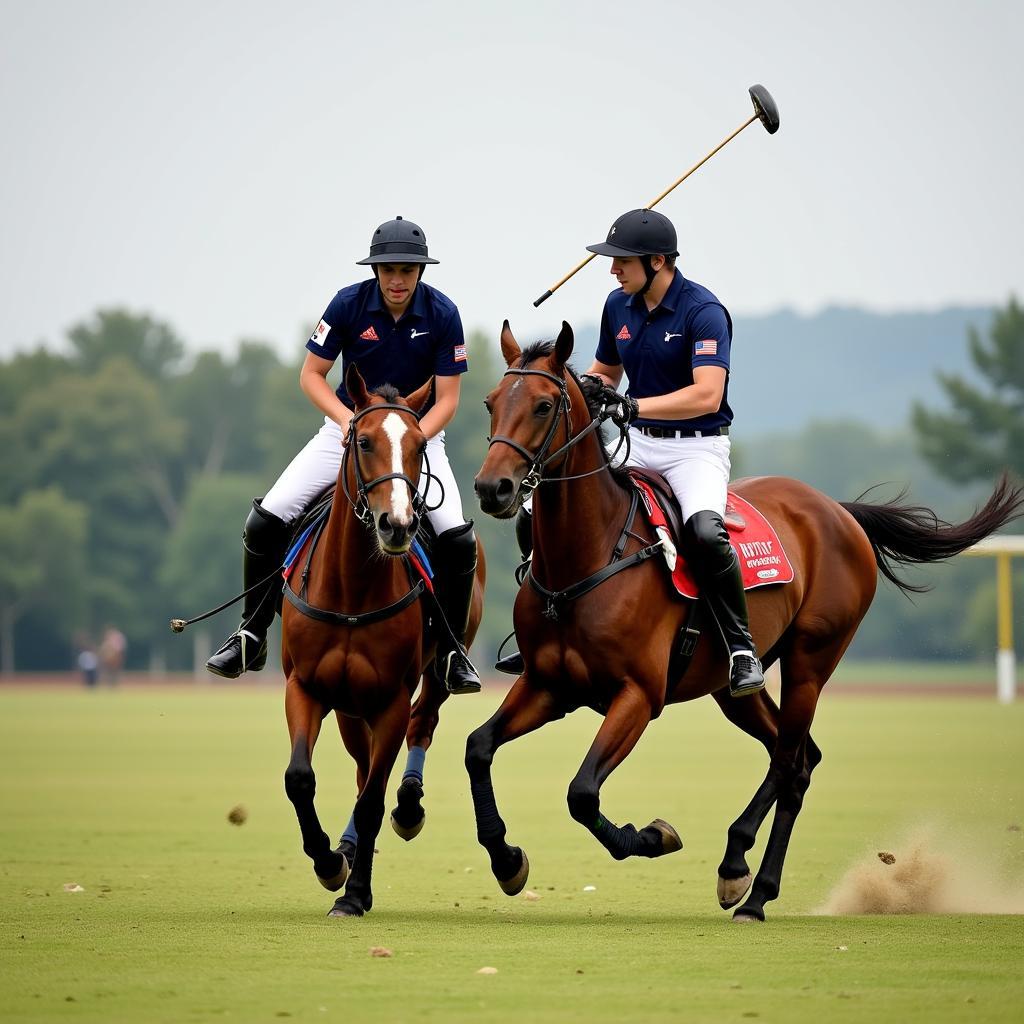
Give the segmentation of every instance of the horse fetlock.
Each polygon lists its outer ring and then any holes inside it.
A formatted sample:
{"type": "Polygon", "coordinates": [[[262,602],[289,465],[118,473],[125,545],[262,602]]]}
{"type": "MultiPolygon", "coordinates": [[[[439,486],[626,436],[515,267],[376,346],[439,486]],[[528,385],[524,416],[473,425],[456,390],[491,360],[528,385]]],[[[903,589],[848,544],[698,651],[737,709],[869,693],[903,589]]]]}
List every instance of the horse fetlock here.
{"type": "Polygon", "coordinates": [[[470,734],[467,740],[465,760],[465,768],[472,778],[488,773],[493,761],[494,749],[487,729],[481,728],[470,734]]]}

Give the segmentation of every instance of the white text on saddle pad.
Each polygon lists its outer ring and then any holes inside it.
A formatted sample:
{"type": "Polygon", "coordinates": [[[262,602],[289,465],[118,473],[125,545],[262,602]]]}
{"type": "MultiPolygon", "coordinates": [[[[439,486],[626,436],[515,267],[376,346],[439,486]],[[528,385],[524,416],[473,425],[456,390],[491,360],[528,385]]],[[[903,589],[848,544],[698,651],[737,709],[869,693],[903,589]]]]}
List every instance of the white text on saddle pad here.
{"type": "MultiPolygon", "coordinates": [[[[396,412],[389,412],[385,418],[382,428],[392,444],[391,459],[392,473],[403,474],[401,440],[409,427],[396,412]]],[[[409,491],[403,480],[393,478],[391,482],[392,488],[390,520],[397,526],[406,528],[411,522],[412,514],[409,491]]]]}

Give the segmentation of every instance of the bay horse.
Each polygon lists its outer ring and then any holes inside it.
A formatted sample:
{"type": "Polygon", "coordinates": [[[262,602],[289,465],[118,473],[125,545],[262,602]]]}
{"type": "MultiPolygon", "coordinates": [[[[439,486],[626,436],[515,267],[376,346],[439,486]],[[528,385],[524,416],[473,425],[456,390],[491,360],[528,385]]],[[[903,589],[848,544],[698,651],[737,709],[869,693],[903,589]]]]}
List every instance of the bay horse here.
{"type": "MultiPolygon", "coordinates": [[[[282,611],[283,667],[287,677],[285,703],[291,753],[284,784],[297,816],[305,853],[311,858],[317,879],[332,893],[346,887],[329,916],[361,916],[372,907],[371,875],[374,847],[382,822],[387,781],[405,737],[409,748],[428,749],[448,690],[433,668],[433,649],[424,625],[435,610],[423,608],[425,581],[410,571],[407,556],[424,511],[417,489],[426,442],[416,416],[429,398],[431,382],[404,399],[389,387],[370,394],[354,364],[344,377],[354,408],[331,511],[317,543],[303,551],[289,578],[282,611]],[[317,817],[312,753],[325,716],[334,710],[344,744],[355,761],[358,794],[353,813],[357,841],[344,840],[334,850],[317,817]],[[410,701],[422,679],[420,694],[410,710],[410,701]]],[[[423,819],[421,782],[407,776],[400,787],[391,825],[402,838],[411,839],[421,830],[423,819]]],[[[470,644],[481,619],[485,568],[483,552],[478,540],[478,562],[467,639],[470,644]]]]}
{"type": "Polygon", "coordinates": [[[771,766],[749,804],[730,828],[718,880],[718,902],[738,920],[764,920],[765,903],[778,897],[787,846],[820,752],[809,734],[818,698],[872,602],[879,571],[906,592],[923,589],[897,577],[897,565],[934,562],[959,553],[1021,513],[1024,495],[1003,479],[982,509],[961,526],[945,523],[928,509],[900,504],[839,503],[796,479],[765,477],[736,481],[732,489],[759,509],[773,525],[797,573],[793,583],[760,588],[748,593],[751,631],[764,666],[781,663],[781,708],[764,691],[737,699],[728,697],[728,653],[718,636],[703,635],[684,674],[671,673],[671,653],[688,611],[672,589],[662,557],[646,559],[610,577],[604,571],[617,556],[626,559],[658,540],[645,520],[625,528],[632,501],[618,473],[611,468],[588,401],[567,362],[573,347],[572,329],[564,322],[557,340],[520,349],[505,321],[500,342],[508,370],[485,401],[491,415],[490,448],[474,483],[482,510],[501,519],[513,517],[534,487],[532,578],[521,586],[514,608],[514,624],[526,667],[494,715],[468,737],[466,754],[478,834],[502,890],[513,895],[525,885],[530,865],[522,850],[507,843],[490,778],[496,748],[586,705],[605,716],[591,747],[567,790],[569,812],[616,858],[661,856],[683,846],[674,828],[659,818],[643,829],[613,824],[600,810],[600,787],[666,705],[713,694],[728,719],[766,746],[771,766]],[[776,812],[757,876],[753,879],[745,857],[773,804],[776,812]],[[542,591],[563,593],[557,622],[542,591]],[[580,585],[597,574],[605,578],[586,593],[580,585]],[[612,554],[618,538],[628,543],[612,554]]]}

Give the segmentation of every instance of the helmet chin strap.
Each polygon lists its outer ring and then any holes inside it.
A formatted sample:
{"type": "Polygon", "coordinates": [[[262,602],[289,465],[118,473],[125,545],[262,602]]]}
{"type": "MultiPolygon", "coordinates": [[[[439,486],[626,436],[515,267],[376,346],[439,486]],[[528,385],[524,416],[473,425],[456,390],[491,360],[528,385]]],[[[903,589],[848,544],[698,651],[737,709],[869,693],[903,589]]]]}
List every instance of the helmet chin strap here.
{"type": "Polygon", "coordinates": [[[652,255],[640,255],[640,261],[645,273],[646,282],[644,286],[638,294],[642,296],[646,295],[653,283],[659,271],[654,270],[652,263],[652,255]]]}

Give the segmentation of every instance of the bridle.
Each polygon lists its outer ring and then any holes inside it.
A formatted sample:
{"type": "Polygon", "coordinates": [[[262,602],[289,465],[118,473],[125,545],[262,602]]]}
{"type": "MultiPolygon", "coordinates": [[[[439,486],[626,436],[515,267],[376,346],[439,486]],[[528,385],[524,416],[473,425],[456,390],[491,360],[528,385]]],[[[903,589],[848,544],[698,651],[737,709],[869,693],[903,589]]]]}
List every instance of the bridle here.
{"type": "Polygon", "coordinates": [[[545,468],[557,458],[579,443],[599,428],[603,420],[602,415],[594,416],[588,426],[577,434],[572,433],[570,414],[572,406],[566,379],[544,370],[521,368],[509,368],[502,376],[538,376],[549,380],[559,388],[559,397],[557,407],[546,435],[539,449],[534,454],[513,438],[503,435],[494,435],[488,438],[488,448],[499,442],[510,447],[525,460],[529,470],[520,485],[520,490],[529,495],[541,482],[554,482],[580,479],[610,469],[607,461],[596,469],[577,475],[553,477],[543,475],[545,468]],[[567,439],[565,444],[549,454],[548,450],[552,443],[563,416],[565,417],[567,439]]]}
{"type": "Polygon", "coordinates": [[[342,489],[355,515],[363,525],[369,528],[373,527],[373,515],[369,507],[368,494],[372,489],[385,482],[397,479],[405,482],[410,491],[412,508],[415,515],[421,518],[423,513],[438,507],[444,499],[442,482],[430,471],[429,460],[424,451],[421,457],[422,464],[421,475],[436,481],[442,492],[438,505],[428,507],[416,484],[406,473],[387,473],[366,481],[360,463],[356,432],[357,422],[369,413],[390,410],[409,415],[418,421],[417,414],[407,406],[395,403],[377,403],[369,406],[355,413],[351,418],[343,458],[343,467],[348,459],[352,458],[356,489],[355,499],[349,489],[347,471],[341,474],[342,489]]]}

